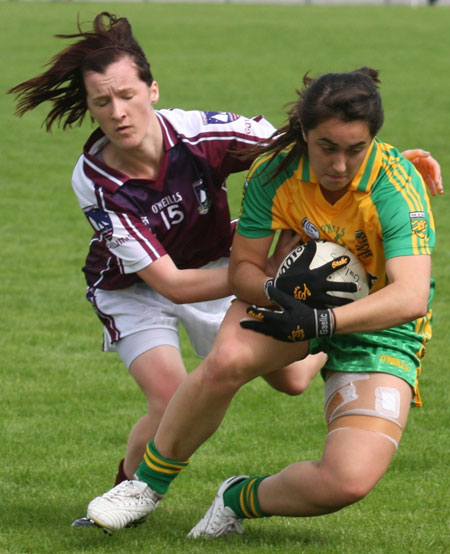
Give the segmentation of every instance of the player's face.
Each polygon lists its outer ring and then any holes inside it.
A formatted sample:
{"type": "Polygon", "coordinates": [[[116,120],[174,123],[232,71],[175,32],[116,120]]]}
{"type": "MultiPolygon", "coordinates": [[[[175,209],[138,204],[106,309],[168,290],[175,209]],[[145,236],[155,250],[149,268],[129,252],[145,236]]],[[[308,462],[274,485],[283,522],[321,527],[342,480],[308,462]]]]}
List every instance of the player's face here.
{"type": "Polygon", "coordinates": [[[308,155],[311,166],[318,179],[325,197],[332,203],[344,195],[348,187],[361,165],[370,146],[372,140],[367,123],[362,121],[345,122],[337,118],[332,118],[320,124],[303,135],[307,143],[308,155]]]}
{"type": "Polygon", "coordinates": [[[109,65],[103,73],[89,71],[84,74],[84,82],[87,94],[87,104],[91,114],[113,145],[120,149],[127,149],[140,147],[151,134],[152,123],[154,123],[155,117],[153,106],[159,99],[158,85],[155,81],[149,86],[139,78],[136,67],[131,57],[125,56],[109,65]]]}

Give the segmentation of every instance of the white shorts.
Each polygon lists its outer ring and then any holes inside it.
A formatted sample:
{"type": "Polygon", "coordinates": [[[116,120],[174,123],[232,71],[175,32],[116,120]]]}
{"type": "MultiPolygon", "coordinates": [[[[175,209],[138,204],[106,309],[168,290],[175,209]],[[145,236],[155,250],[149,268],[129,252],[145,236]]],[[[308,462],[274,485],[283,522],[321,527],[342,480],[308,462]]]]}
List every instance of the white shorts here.
{"type": "MultiPolygon", "coordinates": [[[[96,289],[90,299],[99,317],[104,325],[104,333],[103,350],[107,352],[118,352],[128,368],[136,357],[150,349],[163,345],[170,345],[179,349],[179,324],[182,323],[186,330],[195,353],[202,358],[208,354],[226,312],[230,306],[233,296],[215,300],[186,304],[175,304],[144,283],[138,283],[127,288],[111,291],[96,289]]],[[[227,267],[228,258],[222,258],[203,267],[227,267]]]]}

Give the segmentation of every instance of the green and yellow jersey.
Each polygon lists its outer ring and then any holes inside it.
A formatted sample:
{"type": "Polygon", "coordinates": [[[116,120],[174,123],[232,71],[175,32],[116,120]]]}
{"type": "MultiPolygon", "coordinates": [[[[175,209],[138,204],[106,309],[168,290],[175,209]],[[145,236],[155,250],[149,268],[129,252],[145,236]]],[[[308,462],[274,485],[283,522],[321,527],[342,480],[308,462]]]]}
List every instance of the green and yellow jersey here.
{"type": "MultiPolygon", "coordinates": [[[[271,155],[262,155],[252,165],[244,189],[241,212],[237,232],[247,238],[261,238],[283,229],[294,229],[304,242],[314,239],[334,241],[351,250],[360,260],[371,277],[372,293],[387,285],[385,263],[388,258],[409,255],[430,255],[435,241],[435,228],[426,187],[419,173],[396,149],[378,139],[374,139],[360,168],[344,196],[332,205],[326,201],[308,159],[296,157],[282,173],[271,179],[279,164],[293,146],[288,147],[273,160],[271,155]]],[[[394,374],[410,383],[414,390],[414,405],[421,405],[417,378],[421,370],[421,362],[427,341],[431,338],[433,281],[430,288],[429,310],[426,316],[391,329],[370,333],[356,333],[311,341],[311,352],[326,351],[329,357],[324,370],[359,372],[372,371],[394,374]]]]}
{"type": "Polygon", "coordinates": [[[375,138],[369,149],[363,163],[344,196],[332,205],[327,202],[307,158],[295,159],[284,171],[273,180],[268,180],[277,164],[289,152],[289,148],[282,152],[273,164],[271,155],[262,156],[255,161],[250,170],[245,187],[240,217],[237,230],[241,235],[251,238],[261,238],[281,229],[294,229],[304,241],[319,239],[337,242],[355,253],[373,279],[372,292],[386,285],[385,261],[392,257],[419,254],[431,254],[435,239],[434,223],[425,184],[413,165],[402,156],[399,151],[375,138]]]}

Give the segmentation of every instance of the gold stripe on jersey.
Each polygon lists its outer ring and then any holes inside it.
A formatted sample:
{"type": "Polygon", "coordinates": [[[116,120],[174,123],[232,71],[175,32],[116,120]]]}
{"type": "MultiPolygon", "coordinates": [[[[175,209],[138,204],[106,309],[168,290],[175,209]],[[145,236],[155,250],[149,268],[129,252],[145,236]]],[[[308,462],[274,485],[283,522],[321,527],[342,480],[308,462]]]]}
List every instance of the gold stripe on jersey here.
{"type": "Polygon", "coordinates": [[[352,183],[351,188],[360,191],[368,191],[377,177],[381,163],[381,151],[373,140],[372,143],[361,166],[352,183]]]}
{"type": "MultiPolygon", "coordinates": [[[[425,338],[425,342],[431,339],[432,333],[432,324],[431,326],[432,311],[433,310],[429,309],[426,315],[417,319],[415,323],[416,323],[415,328],[415,333],[421,335],[425,338]]],[[[423,356],[418,355],[419,358],[423,356]]]]}
{"type": "MultiPolygon", "coordinates": [[[[266,153],[258,157],[253,163],[250,169],[248,174],[247,179],[248,180],[253,177],[257,174],[257,170],[260,166],[268,162],[270,163],[270,159],[273,158],[273,153],[266,153]]],[[[293,144],[289,145],[280,152],[280,155],[285,155],[293,146],[293,144]]],[[[266,178],[269,178],[270,174],[266,174],[266,178]]],[[[276,168],[276,164],[272,167],[276,168]]]]}
{"type": "MultiPolygon", "coordinates": [[[[383,147],[383,153],[382,166],[389,181],[402,196],[409,207],[410,213],[423,211],[423,203],[418,191],[411,185],[411,178],[406,172],[405,168],[402,164],[400,158],[392,156],[389,150],[383,147]]],[[[417,233],[412,233],[411,239],[414,254],[432,254],[426,237],[422,237],[417,233]]],[[[388,145],[383,146],[388,148],[388,145]]]]}

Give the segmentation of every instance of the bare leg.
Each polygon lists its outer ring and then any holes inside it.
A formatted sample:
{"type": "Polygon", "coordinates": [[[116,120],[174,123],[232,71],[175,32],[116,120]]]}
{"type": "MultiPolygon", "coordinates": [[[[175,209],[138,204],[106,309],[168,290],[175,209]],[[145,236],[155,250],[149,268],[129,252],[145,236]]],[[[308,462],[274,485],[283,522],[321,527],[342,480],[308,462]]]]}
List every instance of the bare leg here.
{"type": "MultiPolygon", "coordinates": [[[[369,493],[386,471],[395,452],[395,445],[390,439],[380,433],[351,426],[341,428],[337,425],[339,429],[328,435],[321,460],[294,463],[275,475],[264,480],[258,490],[258,497],[262,510],[269,514],[292,516],[314,516],[333,512],[361,499],[369,493]]],[[[400,379],[392,376],[387,376],[387,385],[391,384],[393,379],[397,382],[396,387],[401,393],[401,413],[398,419],[402,426],[406,425],[411,398],[411,390],[408,384],[400,379]]],[[[336,418],[335,425],[340,421],[336,418]]]]}
{"type": "Polygon", "coordinates": [[[198,368],[188,375],[176,392],[167,408],[155,437],[155,444],[160,453],[167,458],[178,460],[187,460],[205,440],[214,433],[220,424],[235,393],[244,384],[255,377],[264,375],[288,365],[295,360],[301,359],[306,355],[308,347],[306,343],[287,344],[241,328],[239,322],[246,314],[246,304],[235,301],[227,313],[210,353],[198,368]]]}
{"type": "Polygon", "coordinates": [[[322,459],[318,462],[299,462],[287,467],[279,473],[264,480],[258,491],[258,496],[261,507],[265,512],[274,515],[299,516],[315,516],[333,512],[361,499],[372,489],[385,472],[395,451],[394,445],[384,437],[376,436],[372,431],[349,429],[331,434],[327,439],[322,459]]]}
{"type": "Polygon", "coordinates": [[[167,405],[180,384],[186,376],[186,371],[179,350],[171,346],[160,346],[147,351],[135,359],[130,367],[130,373],[133,377],[146,397],[148,406],[148,413],[139,419],[132,429],[128,439],[124,465],[125,474],[131,479],[134,475],[144,454],[147,443],[153,439],[167,405]]]}
{"type": "Polygon", "coordinates": [[[279,391],[291,395],[295,395],[302,394],[308,387],[314,378],[322,368],[327,359],[327,355],[322,352],[313,355],[309,355],[302,360],[293,363],[279,370],[270,373],[264,376],[264,378],[270,386],[279,391]]]}

